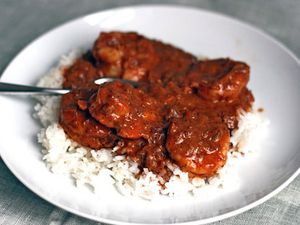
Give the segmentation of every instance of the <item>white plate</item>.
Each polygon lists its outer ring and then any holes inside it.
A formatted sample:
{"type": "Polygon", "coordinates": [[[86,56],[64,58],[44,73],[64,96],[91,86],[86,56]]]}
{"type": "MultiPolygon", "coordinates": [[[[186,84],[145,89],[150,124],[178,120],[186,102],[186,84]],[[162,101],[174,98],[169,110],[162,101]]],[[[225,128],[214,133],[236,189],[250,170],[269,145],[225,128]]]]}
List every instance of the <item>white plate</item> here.
{"type": "Polygon", "coordinates": [[[0,96],[1,113],[0,122],[1,126],[0,133],[1,140],[0,145],[1,155],[4,161],[17,178],[34,192],[43,198],[56,205],[69,211],[82,216],[107,223],[121,224],[132,223],[177,223],[193,222],[200,224],[220,220],[238,214],[263,202],[280,191],[299,174],[300,150],[299,126],[300,122],[300,107],[299,103],[300,89],[300,69],[299,60],[288,50],[279,43],[260,31],[243,23],[219,14],[196,9],[172,6],[137,6],[110,10],[89,15],[69,22],[49,32],[37,39],[28,46],[12,61],[3,74],[1,81],[29,84],[33,84],[52,66],[56,63],[61,55],[67,53],[72,49],[80,47],[90,48],[99,33],[104,30],[127,30],[140,32],[148,37],[155,38],[171,43],[196,55],[211,57],[229,57],[247,62],[251,67],[251,78],[250,87],[253,91],[256,98],[257,105],[265,107],[267,117],[271,120],[270,135],[262,147],[258,156],[250,158],[239,165],[238,173],[241,180],[240,186],[230,192],[219,194],[213,197],[204,196],[202,200],[196,199],[167,200],[163,202],[151,202],[143,200],[127,198],[109,193],[104,197],[99,198],[92,194],[89,190],[76,188],[70,180],[63,179],[49,172],[41,158],[40,146],[36,143],[36,134],[40,127],[32,118],[33,106],[33,101],[28,98],[0,96]]]}

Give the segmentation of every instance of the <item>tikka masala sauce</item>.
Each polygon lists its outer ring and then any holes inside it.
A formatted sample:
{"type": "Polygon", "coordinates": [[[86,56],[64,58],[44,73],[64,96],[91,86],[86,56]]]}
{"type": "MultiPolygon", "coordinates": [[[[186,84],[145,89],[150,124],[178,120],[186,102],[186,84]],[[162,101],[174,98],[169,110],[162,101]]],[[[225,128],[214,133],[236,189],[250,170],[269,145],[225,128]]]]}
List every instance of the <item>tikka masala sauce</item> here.
{"type": "Polygon", "coordinates": [[[252,93],[246,87],[249,80],[249,65],[226,58],[207,60],[199,60],[194,56],[170,45],[155,40],[151,40],[132,32],[102,32],[96,41],[92,49],[75,62],[71,67],[65,70],[63,87],[72,88],[72,92],[64,95],[61,100],[59,122],[69,137],[80,144],[93,149],[109,148],[118,147],[117,153],[128,156],[132,160],[138,163],[140,168],[146,168],[167,180],[173,174],[169,167],[171,163],[175,164],[192,176],[211,177],[225,164],[230,146],[230,137],[232,130],[237,128],[240,111],[250,111],[254,100],[252,93]],[[116,81],[98,85],[94,84],[94,80],[103,77],[116,77],[139,82],[135,87],[127,83],[116,81]]]}

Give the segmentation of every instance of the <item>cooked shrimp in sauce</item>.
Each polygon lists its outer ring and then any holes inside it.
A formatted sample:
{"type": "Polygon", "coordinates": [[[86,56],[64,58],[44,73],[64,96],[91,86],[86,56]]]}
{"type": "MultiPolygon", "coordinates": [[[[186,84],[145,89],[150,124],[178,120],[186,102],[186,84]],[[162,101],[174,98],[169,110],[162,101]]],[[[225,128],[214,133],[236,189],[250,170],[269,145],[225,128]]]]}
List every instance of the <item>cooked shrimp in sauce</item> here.
{"type": "Polygon", "coordinates": [[[110,148],[117,147],[117,154],[125,155],[138,164],[140,168],[147,168],[154,173],[168,180],[173,173],[168,165],[175,164],[192,176],[209,177],[215,175],[226,162],[229,148],[231,131],[237,128],[240,111],[250,111],[255,98],[247,87],[249,79],[250,69],[247,64],[226,58],[207,60],[199,60],[194,56],[175,47],[156,40],[152,40],[133,32],[102,32],[94,44],[93,49],[84,55],[69,68],[64,71],[64,87],[72,88],[72,92],[63,96],[61,102],[59,123],[70,138],[82,145],[93,149],[110,148]],[[93,83],[95,79],[106,76],[138,81],[137,87],[118,81],[97,85],[93,83]]]}

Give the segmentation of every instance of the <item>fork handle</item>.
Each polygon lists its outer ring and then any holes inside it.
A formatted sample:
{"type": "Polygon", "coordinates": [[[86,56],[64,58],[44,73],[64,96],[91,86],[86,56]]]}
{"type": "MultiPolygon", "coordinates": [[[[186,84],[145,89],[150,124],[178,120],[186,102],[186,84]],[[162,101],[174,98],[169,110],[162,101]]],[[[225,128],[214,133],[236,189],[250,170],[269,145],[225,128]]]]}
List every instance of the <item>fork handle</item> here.
{"type": "Polygon", "coordinates": [[[32,86],[22,85],[8,83],[0,82],[0,94],[43,94],[60,95],[68,93],[70,91],[69,89],[53,88],[36,87],[32,86]]]}

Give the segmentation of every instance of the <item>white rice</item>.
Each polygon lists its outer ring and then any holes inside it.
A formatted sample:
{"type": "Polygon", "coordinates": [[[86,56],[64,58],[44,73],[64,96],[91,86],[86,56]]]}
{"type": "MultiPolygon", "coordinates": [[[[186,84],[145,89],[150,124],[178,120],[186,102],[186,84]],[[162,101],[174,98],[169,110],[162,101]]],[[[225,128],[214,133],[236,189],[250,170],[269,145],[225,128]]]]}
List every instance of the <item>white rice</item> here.
{"type": "MultiPolygon", "coordinates": [[[[103,188],[103,184],[114,186],[118,192],[124,195],[129,195],[138,196],[149,200],[162,195],[171,197],[189,195],[196,196],[201,195],[203,190],[212,187],[224,189],[235,186],[234,176],[239,158],[247,156],[252,152],[258,151],[259,145],[267,126],[269,122],[258,112],[242,113],[239,122],[239,129],[233,132],[231,141],[235,147],[228,154],[228,159],[225,166],[220,170],[216,176],[207,180],[199,178],[189,179],[188,174],[182,171],[174,165],[169,165],[174,174],[166,184],[164,189],[159,183],[161,178],[144,168],[142,175],[137,180],[136,176],[140,171],[135,162],[127,160],[124,156],[116,155],[114,149],[110,149],[92,150],[81,146],[67,137],[64,131],[58,123],[58,113],[60,97],[50,96],[39,96],[37,105],[34,107],[35,111],[34,117],[40,121],[43,127],[38,134],[38,142],[42,144],[43,148],[43,159],[48,167],[53,173],[69,175],[75,180],[77,186],[86,185],[91,186],[96,194],[103,188]]],[[[73,63],[75,59],[79,57],[81,53],[80,51],[74,51],[69,54],[62,57],[57,67],[54,68],[39,81],[38,85],[48,87],[61,87],[63,82],[62,75],[62,71],[73,63]]]]}

